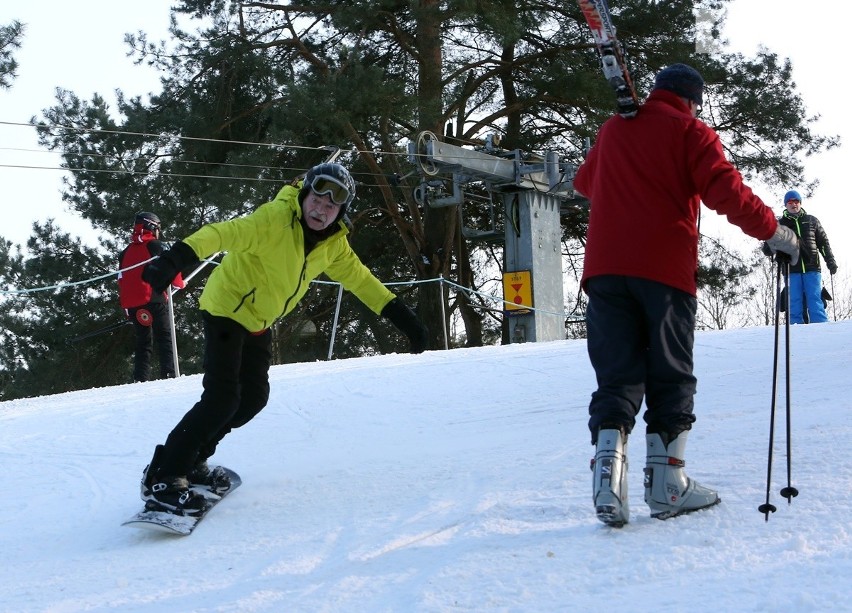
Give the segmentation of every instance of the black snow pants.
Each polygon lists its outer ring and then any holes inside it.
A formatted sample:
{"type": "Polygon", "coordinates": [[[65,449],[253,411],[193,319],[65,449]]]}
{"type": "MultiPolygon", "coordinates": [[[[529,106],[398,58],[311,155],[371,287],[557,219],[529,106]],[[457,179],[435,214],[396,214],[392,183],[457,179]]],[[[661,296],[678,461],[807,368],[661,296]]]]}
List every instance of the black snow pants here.
{"type": "Polygon", "coordinates": [[[168,436],[160,460],[158,471],[161,475],[180,476],[186,475],[196,463],[212,456],[218,443],[233,429],[245,425],[266,406],[269,396],[268,372],[271,364],[271,333],[268,329],[260,333],[251,333],[230,318],[218,317],[202,312],[205,333],[203,391],[200,399],[186,414],[168,436]]]}
{"type": "Polygon", "coordinates": [[[139,307],[128,309],[127,313],[133,325],[135,334],[135,344],[133,382],[141,382],[148,381],[151,377],[151,361],[154,347],[156,344],[160,368],[160,378],[175,378],[175,368],[170,321],[166,303],[152,302],[139,307]]]}
{"type": "Polygon", "coordinates": [[[588,295],[587,320],[587,350],[596,375],[598,389],[591,395],[589,427],[595,445],[599,426],[623,426],[628,434],[632,431],[644,397],[647,409],[644,416],[648,432],[665,432],[675,435],[690,428],[695,419],[693,412],[696,380],[693,374],[693,349],[697,302],[695,297],[678,289],[650,280],[625,276],[606,275],[589,278],[585,284],[588,295]]]}

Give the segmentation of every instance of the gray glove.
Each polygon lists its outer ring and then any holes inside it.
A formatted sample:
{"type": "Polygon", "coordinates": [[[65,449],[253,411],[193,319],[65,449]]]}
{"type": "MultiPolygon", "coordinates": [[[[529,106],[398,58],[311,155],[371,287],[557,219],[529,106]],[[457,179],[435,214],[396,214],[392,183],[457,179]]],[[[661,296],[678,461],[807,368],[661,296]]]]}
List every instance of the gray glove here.
{"type": "Polygon", "coordinates": [[[800,250],[798,238],[793,230],[783,225],[779,224],[773,236],[765,242],[766,244],[773,253],[781,252],[789,256],[791,266],[795,266],[798,263],[800,250]]]}

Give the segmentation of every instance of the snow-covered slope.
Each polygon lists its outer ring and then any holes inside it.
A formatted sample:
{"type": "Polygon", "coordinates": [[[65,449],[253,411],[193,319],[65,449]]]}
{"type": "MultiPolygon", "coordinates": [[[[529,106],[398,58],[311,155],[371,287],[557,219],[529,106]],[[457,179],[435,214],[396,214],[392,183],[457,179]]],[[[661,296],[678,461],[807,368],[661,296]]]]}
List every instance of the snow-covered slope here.
{"type": "MultiPolygon", "coordinates": [[[[777,494],[787,481],[785,399],[780,395],[770,499],[779,508],[766,522],[757,507],[765,501],[774,336],[771,328],[697,333],[697,418],[686,457],[690,475],[720,491],[723,503],[711,510],[662,522],[650,519],[642,499],[643,429],[639,425],[630,446],[631,524],[619,531],[598,524],[592,510],[587,403],[595,383],[582,340],[388,356],[274,367],[270,405],[252,423],[226,437],[214,459],[239,471],[245,484],[215,509],[190,538],[168,537],[119,525],[140,507],[138,480],[150,454],[200,394],[200,376],[0,403],[0,573],[0,610],[9,612],[146,611],[683,611],[850,611],[847,585],[852,573],[852,460],[847,448],[852,432],[852,321],[792,328],[792,483],[801,493],[789,504],[777,494]]],[[[783,346],[779,390],[784,389],[783,346]]]]}

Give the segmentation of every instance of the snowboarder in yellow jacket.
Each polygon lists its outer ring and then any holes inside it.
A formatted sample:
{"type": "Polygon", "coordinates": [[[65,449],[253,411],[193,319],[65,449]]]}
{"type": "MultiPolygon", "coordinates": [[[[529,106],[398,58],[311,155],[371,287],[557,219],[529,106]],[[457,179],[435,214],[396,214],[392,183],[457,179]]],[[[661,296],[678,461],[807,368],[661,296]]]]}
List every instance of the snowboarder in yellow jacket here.
{"type": "Polygon", "coordinates": [[[141,276],[157,291],[164,290],[180,271],[215,253],[228,252],[209,277],[200,299],[205,335],[203,391],[200,399],[174,428],[163,445],[157,445],[153,459],[144,472],[141,488],[142,499],[164,510],[195,515],[204,508],[204,498],[191,489],[189,484],[202,484],[223,492],[230,487],[224,472],[209,469],[207,461],[225,435],[250,421],[267,404],[269,393],[268,373],[271,363],[271,326],[275,320],[292,311],[307,291],[311,281],[323,273],[355,294],[371,310],[387,318],[410,339],[412,352],[419,353],[427,348],[429,334],[413,312],[375,277],[352,250],[346,237],[348,231],[341,219],[355,196],[355,184],[349,172],[337,163],[324,163],[310,169],[303,182],[283,187],[276,197],[246,217],[205,225],[147,265],[141,276]]]}

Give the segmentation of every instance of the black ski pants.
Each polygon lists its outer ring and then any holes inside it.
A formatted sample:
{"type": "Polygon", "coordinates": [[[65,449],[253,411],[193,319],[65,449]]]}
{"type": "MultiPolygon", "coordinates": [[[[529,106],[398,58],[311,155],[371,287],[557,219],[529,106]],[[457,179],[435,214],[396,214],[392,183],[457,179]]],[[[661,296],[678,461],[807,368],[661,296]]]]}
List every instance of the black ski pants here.
{"type": "Polygon", "coordinates": [[[175,368],[170,321],[166,303],[154,302],[126,310],[134,328],[135,336],[134,369],[133,374],[134,383],[148,381],[151,377],[151,361],[154,347],[156,344],[160,368],[160,378],[175,378],[175,368]]]}
{"type": "Polygon", "coordinates": [[[697,302],[695,297],[678,289],[650,280],[626,276],[606,275],[589,278],[585,284],[588,295],[587,320],[587,345],[589,357],[596,374],[598,389],[591,395],[589,427],[595,445],[599,427],[623,426],[628,434],[632,431],[644,397],[646,405],[645,420],[648,432],[668,433],[674,435],[690,428],[695,419],[693,414],[696,380],[693,374],[693,347],[697,302]]]}
{"type": "Polygon", "coordinates": [[[266,406],[269,396],[268,372],[271,364],[271,333],[269,329],[257,334],[252,334],[234,320],[202,312],[205,333],[203,391],[200,399],[186,414],[168,436],[157,468],[160,475],[185,476],[197,463],[212,456],[218,443],[233,429],[245,425],[266,406]]]}

